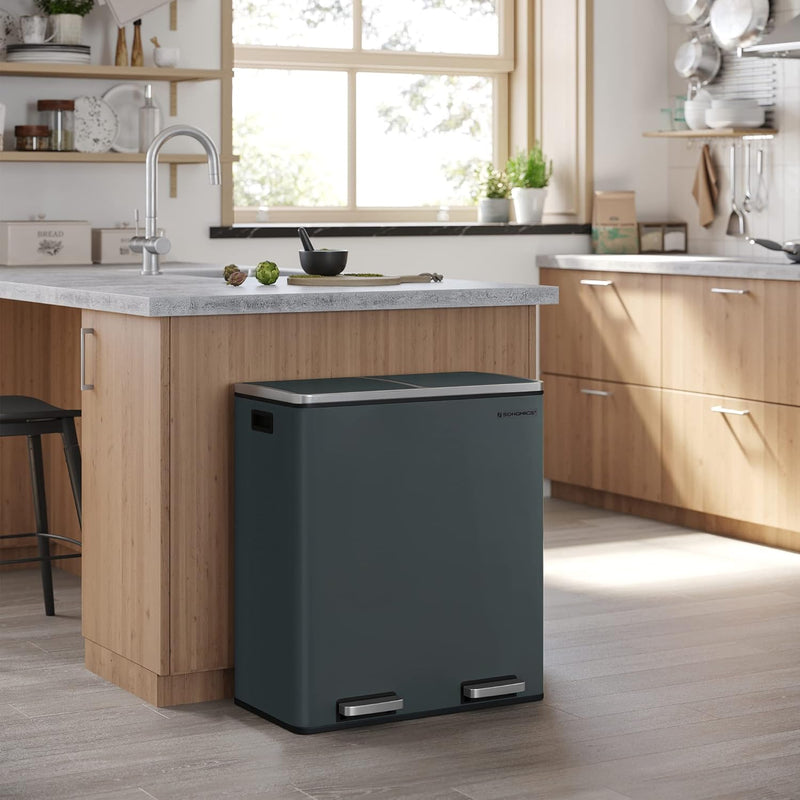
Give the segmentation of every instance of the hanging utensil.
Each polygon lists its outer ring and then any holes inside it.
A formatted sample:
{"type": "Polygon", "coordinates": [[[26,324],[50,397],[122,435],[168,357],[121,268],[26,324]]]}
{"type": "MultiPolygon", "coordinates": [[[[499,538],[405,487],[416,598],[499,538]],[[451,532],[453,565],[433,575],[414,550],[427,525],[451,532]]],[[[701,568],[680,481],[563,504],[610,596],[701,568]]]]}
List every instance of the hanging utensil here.
{"type": "Polygon", "coordinates": [[[755,43],[760,39],[769,20],[770,8],[769,0],[715,0],[710,10],[710,24],[712,33],[717,44],[725,51],[732,51],[755,43]]]}
{"type": "Polygon", "coordinates": [[[730,171],[731,193],[731,211],[728,222],[726,234],[730,236],[744,236],[746,230],[744,217],[741,211],[736,204],[736,148],[735,144],[731,144],[730,149],[730,171]]]}
{"type": "Polygon", "coordinates": [[[757,180],[755,197],[753,201],[753,209],[757,212],[761,212],[765,210],[767,206],[768,195],[764,167],[764,159],[765,155],[763,147],[761,145],[757,152],[756,166],[757,180]]]}
{"type": "Polygon", "coordinates": [[[751,159],[750,142],[745,142],[744,147],[744,161],[745,183],[745,192],[742,204],[742,208],[745,213],[750,213],[752,200],[751,191],[751,159]]]}

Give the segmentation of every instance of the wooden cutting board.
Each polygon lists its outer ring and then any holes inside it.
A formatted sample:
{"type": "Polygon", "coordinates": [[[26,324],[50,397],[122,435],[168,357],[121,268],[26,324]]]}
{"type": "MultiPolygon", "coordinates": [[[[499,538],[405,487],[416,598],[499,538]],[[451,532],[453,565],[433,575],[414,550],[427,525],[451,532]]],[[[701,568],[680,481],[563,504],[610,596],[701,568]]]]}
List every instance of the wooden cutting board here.
{"type": "Polygon", "coordinates": [[[442,281],[442,276],[435,273],[426,273],[418,275],[392,276],[369,276],[349,275],[345,274],[333,276],[289,275],[286,280],[289,285],[306,286],[376,286],[397,285],[405,283],[423,283],[438,282],[442,281]]]}

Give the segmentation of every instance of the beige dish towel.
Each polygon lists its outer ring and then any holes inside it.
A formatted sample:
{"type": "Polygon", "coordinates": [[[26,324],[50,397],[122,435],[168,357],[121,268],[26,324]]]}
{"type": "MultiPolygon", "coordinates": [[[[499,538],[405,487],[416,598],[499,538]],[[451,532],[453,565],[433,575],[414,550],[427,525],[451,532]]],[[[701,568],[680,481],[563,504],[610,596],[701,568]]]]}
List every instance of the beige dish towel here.
{"type": "Polygon", "coordinates": [[[697,203],[699,211],[699,222],[704,227],[710,226],[715,218],[715,207],[719,192],[715,168],[712,160],[709,145],[705,144],[702,149],[700,160],[696,171],[692,194],[697,203]]]}

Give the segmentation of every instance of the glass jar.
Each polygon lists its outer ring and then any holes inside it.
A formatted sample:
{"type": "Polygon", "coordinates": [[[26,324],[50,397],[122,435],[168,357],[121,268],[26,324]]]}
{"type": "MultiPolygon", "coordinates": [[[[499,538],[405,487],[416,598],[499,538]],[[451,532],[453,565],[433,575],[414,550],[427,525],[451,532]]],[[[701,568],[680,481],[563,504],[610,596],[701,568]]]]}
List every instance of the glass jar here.
{"type": "Polygon", "coordinates": [[[72,151],[74,147],[74,100],[54,100],[42,99],[37,102],[37,109],[40,113],[41,122],[50,128],[50,151],[72,151]]]}
{"type": "Polygon", "coordinates": [[[19,125],[14,128],[16,140],[16,149],[19,151],[34,151],[49,150],[50,136],[50,131],[48,127],[44,125],[19,125]]]}

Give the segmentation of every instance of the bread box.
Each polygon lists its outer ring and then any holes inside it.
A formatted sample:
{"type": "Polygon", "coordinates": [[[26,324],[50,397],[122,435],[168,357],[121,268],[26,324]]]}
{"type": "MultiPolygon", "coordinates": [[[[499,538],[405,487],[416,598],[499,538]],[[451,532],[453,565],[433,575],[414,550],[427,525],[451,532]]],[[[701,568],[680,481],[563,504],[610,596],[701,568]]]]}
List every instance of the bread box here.
{"type": "Polygon", "coordinates": [[[0,264],[9,266],[30,265],[91,265],[91,229],[89,221],[40,220],[38,221],[0,221],[0,264]]]}
{"type": "Polygon", "coordinates": [[[130,240],[135,234],[135,230],[131,228],[119,228],[92,228],[92,262],[100,264],[122,264],[141,263],[142,259],[141,254],[134,253],[130,248],[130,240]]]}

